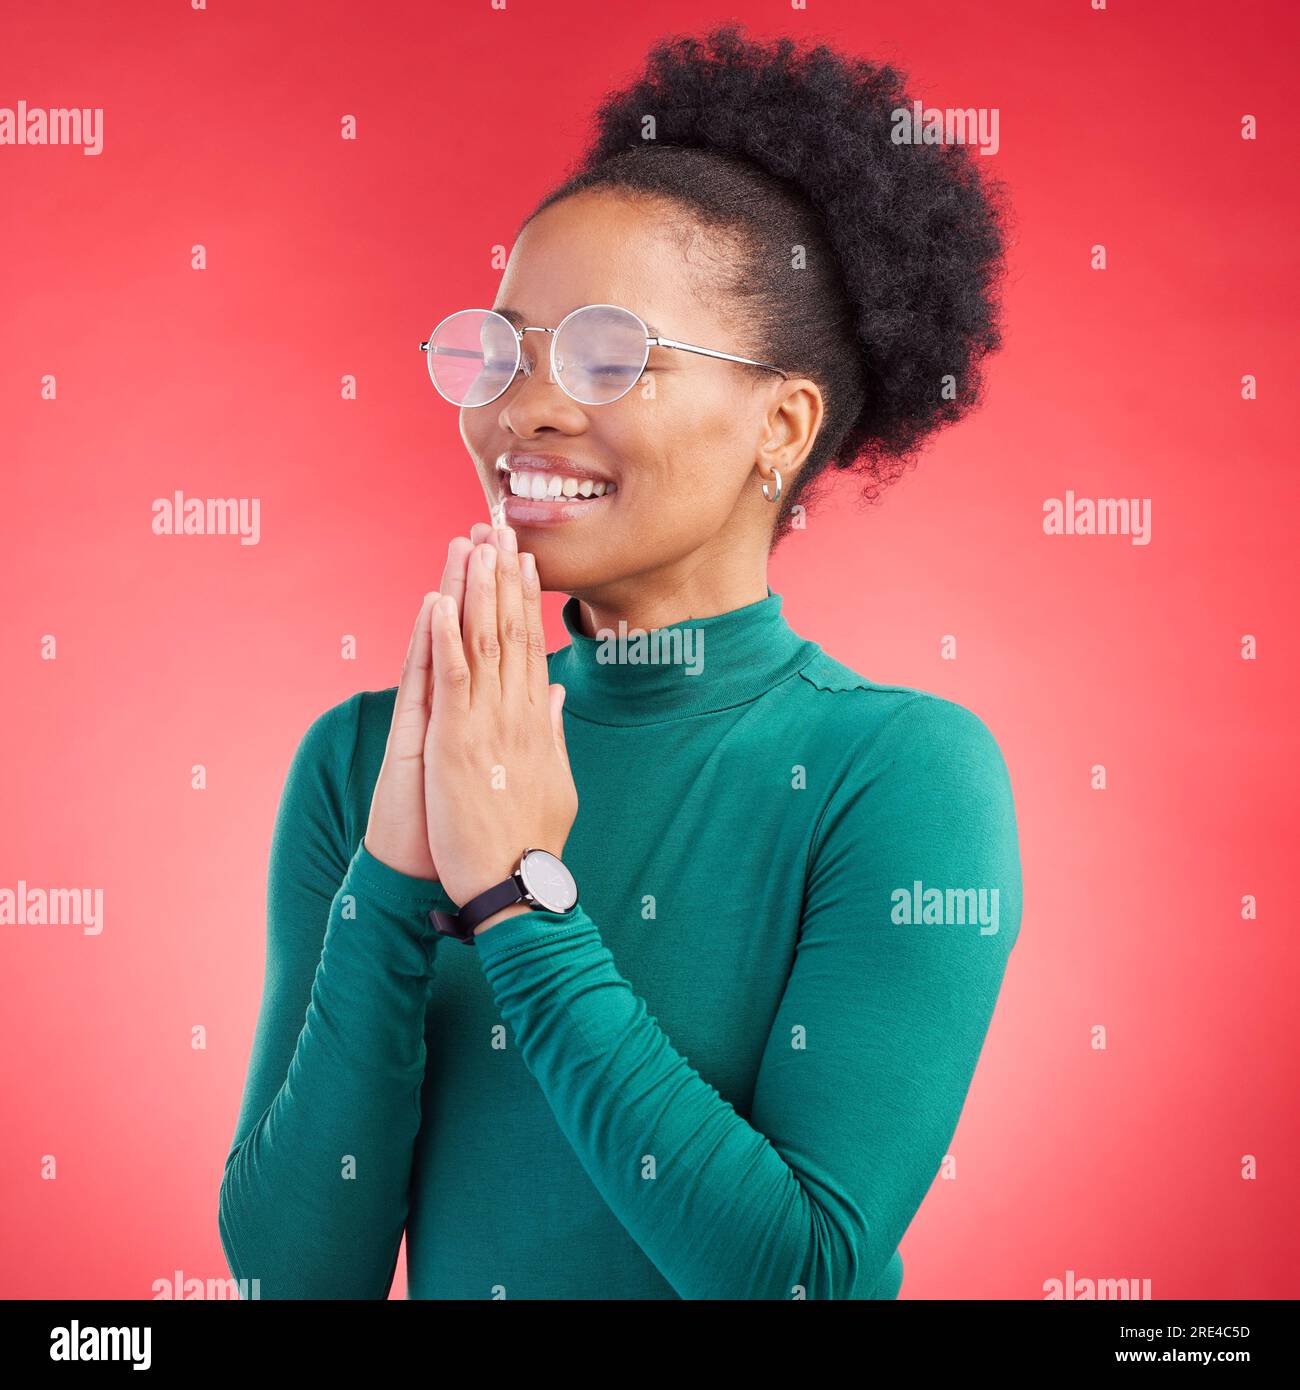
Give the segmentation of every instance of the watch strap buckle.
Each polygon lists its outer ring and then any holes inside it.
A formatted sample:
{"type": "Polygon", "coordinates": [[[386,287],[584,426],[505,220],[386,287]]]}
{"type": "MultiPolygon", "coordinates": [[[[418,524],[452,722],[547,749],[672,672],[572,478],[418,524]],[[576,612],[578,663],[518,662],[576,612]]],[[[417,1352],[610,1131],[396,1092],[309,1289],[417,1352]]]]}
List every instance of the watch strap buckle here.
{"type": "Polygon", "coordinates": [[[460,921],[459,914],[450,914],[434,908],[429,914],[430,921],[438,933],[452,937],[468,945],[474,945],[474,934],[472,929],[465,928],[460,921]]]}
{"type": "Polygon", "coordinates": [[[470,945],[475,943],[474,928],[503,908],[529,899],[519,882],[516,873],[465,903],[458,914],[448,914],[436,909],[429,914],[436,930],[470,945]]]}

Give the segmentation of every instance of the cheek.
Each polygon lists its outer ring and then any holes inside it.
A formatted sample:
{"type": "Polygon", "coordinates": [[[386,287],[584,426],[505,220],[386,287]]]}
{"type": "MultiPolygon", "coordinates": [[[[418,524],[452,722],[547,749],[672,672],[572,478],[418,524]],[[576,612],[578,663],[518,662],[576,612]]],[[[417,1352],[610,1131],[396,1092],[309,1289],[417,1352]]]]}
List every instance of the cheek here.
{"type": "Polygon", "coordinates": [[[735,504],[740,478],[749,465],[741,455],[742,426],[735,394],[709,382],[710,390],[695,382],[689,390],[674,376],[671,394],[666,388],[654,400],[642,402],[635,424],[638,454],[628,454],[629,471],[635,482],[653,484],[652,495],[657,505],[676,514],[689,511],[705,532],[729,515],[735,504]],[[643,466],[635,465],[639,453],[643,466]]]}
{"type": "Polygon", "coordinates": [[[490,423],[482,418],[482,411],[462,410],[460,414],[459,428],[461,437],[471,460],[482,477],[494,467],[495,459],[490,454],[490,436],[494,433],[490,423]]]}

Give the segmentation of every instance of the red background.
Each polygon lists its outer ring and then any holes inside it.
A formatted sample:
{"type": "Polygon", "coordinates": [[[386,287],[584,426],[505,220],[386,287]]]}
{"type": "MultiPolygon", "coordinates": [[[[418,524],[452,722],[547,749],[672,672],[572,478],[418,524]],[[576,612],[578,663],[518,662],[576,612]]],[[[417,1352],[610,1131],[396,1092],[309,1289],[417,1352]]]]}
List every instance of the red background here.
{"type": "Polygon", "coordinates": [[[388,3],[101,3],[5,4],[0,105],[105,107],[104,150],[0,146],[0,426],[5,607],[0,885],[102,886],[105,930],[2,926],[0,1294],[149,1297],[155,1278],[227,1276],[215,1214],[262,983],[266,854],[273,815],[292,750],[314,715],[358,689],[393,685],[421,593],[436,585],[447,541],[484,511],[452,412],[433,392],[416,346],[441,315],[494,296],[490,251],[581,151],[589,114],[602,91],[632,75],[654,38],[737,16],[759,35],[812,33],[903,66],[928,105],[998,107],[1002,150],[986,163],[1010,185],[1017,213],[1005,351],[991,365],[987,408],[940,440],[877,509],[840,492],[777,552],[771,580],[796,628],[871,678],[933,690],[970,706],[992,727],[1013,773],[1025,875],[1025,924],[953,1151],[958,1178],[937,1181],[904,1243],[905,1297],[1041,1298],[1048,1278],[1150,1277],[1154,1297],[1296,1296],[1294,806],[1294,453],[1284,401],[1292,390],[1297,201],[1289,85],[1298,24],[1292,3],[1001,0],[1000,4],[690,3],[388,3]],[[1043,535],[1042,504],[1069,489],[1081,496],[1152,498],[1152,542],[1043,535]],[[260,497],[262,541],[153,535],[151,501],[180,489],[192,497],[260,497]],[[1241,400],[1244,373],[1258,376],[1259,400],[1241,400]],[[1259,660],[1240,659],[1244,633],[1257,635],[1259,660]],[[1242,115],[1258,117],[1259,140],[1241,140],[1242,115]],[[357,375],[358,399],[340,399],[342,374],[357,375]]]}

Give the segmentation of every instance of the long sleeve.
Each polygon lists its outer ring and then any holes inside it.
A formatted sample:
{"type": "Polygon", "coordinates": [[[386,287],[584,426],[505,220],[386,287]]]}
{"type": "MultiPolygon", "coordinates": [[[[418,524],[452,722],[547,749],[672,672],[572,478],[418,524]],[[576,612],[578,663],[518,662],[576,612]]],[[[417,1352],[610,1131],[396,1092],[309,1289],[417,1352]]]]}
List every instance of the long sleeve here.
{"type": "Polygon", "coordinates": [[[385,1298],[391,1285],[408,1208],[408,1193],[425,1066],[424,1027],[436,936],[426,914],[439,900],[436,885],[398,873],[370,855],[361,842],[349,853],[344,810],[362,697],[358,695],[320,716],[303,737],[288,774],[274,829],[268,877],[268,932],[264,991],[238,1123],[220,1189],[219,1229],[231,1271],[238,1280],[258,1280],[260,1298],[385,1298]]]}
{"type": "Polygon", "coordinates": [[[1021,916],[1021,879],[1012,793],[1001,753],[985,726],[964,708],[926,695],[906,702],[864,745],[828,796],[810,846],[796,956],[763,1056],[750,1113],[745,1119],[680,1054],[614,961],[582,903],[563,916],[533,912],[505,920],[478,937],[476,949],[500,1010],[566,1137],[614,1215],[682,1298],[870,1298],[948,1151],[984,1041],[1021,916]]]}

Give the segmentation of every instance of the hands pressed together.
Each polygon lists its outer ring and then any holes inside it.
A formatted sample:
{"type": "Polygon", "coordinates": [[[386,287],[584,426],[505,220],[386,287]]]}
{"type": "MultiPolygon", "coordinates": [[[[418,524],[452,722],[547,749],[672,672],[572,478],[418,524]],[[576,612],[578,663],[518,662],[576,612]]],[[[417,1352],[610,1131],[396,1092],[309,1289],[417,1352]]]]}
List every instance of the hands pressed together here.
{"type": "MultiPolygon", "coordinates": [[[[384,758],[372,799],[364,845],[378,860],[407,875],[438,881],[458,906],[510,876],[526,848],[539,848],[561,857],[579,805],[567,754],[562,720],[563,686],[549,684],[537,570],[532,554],[519,553],[514,530],[481,523],[451,542],[441,588],[424,597],[403,668],[384,758]]],[[[484,922],[478,930],[486,930],[501,917],[527,910],[522,904],[484,922]]]]}

